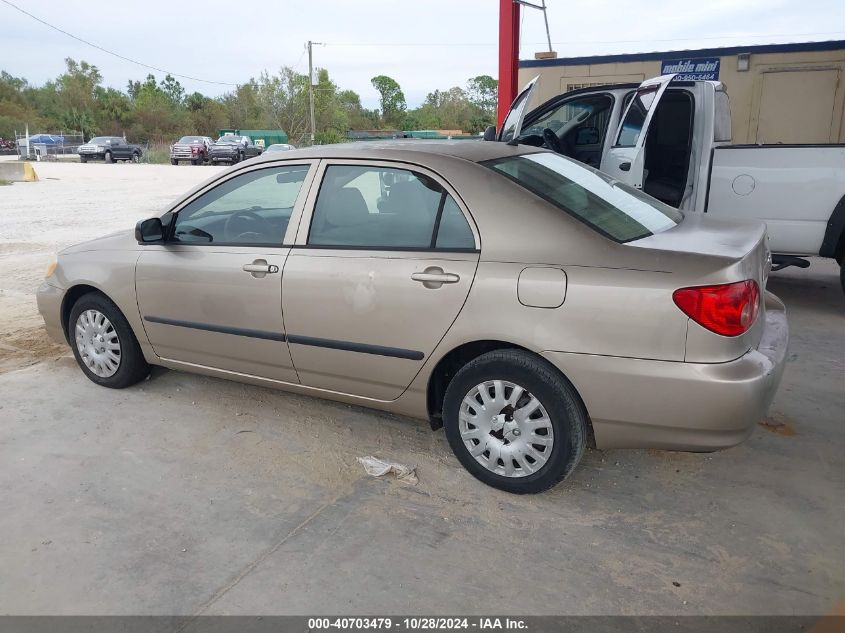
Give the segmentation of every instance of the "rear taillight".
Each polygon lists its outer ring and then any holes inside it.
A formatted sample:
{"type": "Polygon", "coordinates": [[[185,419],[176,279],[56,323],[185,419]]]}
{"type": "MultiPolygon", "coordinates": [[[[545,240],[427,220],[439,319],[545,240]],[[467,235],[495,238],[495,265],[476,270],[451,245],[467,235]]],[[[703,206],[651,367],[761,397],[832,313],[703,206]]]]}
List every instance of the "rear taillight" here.
{"type": "Polygon", "coordinates": [[[698,324],[718,334],[725,336],[737,336],[743,334],[753,325],[759,310],[760,293],[756,281],[748,280],[741,282],[717,285],[692,287],[679,289],[673,293],[673,300],[680,309],[698,324]]]}

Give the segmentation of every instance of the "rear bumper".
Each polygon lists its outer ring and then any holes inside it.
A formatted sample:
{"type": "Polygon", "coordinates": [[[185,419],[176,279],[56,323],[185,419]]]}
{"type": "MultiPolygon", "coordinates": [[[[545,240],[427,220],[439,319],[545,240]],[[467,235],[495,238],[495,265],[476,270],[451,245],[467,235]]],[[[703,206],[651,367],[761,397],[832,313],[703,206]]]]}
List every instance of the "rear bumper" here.
{"type": "Polygon", "coordinates": [[[713,364],[658,361],[554,352],[545,352],[544,356],[561,370],[573,383],[581,395],[592,419],[597,448],[659,448],[675,450],[709,451],[736,445],[748,437],[756,424],[764,417],[781,381],[784,369],[789,336],[785,308],[782,302],[770,293],[766,293],[765,327],[760,345],[736,360],[713,364]]]}
{"type": "Polygon", "coordinates": [[[46,329],[49,336],[54,342],[66,345],[67,341],[61,322],[62,302],[66,292],[44,281],[37,290],[36,294],[38,310],[44,320],[46,329]]]}

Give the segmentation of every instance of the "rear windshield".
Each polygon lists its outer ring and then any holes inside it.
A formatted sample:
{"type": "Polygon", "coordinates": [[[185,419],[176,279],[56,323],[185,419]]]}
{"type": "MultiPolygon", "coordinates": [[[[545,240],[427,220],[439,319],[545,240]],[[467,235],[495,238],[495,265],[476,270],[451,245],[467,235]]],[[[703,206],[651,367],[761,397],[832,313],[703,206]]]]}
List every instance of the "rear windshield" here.
{"type": "Polygon", "coordinates": [[[631,242],[674,227],[682,220],[683,214],[676,209],[660,202],[627,185],[613,179],[599,171],[550,152],[542,152],[498,159],[481,163],[485,166],[503,175],[588,225],[600,233],[618,242],[631,242]]]}

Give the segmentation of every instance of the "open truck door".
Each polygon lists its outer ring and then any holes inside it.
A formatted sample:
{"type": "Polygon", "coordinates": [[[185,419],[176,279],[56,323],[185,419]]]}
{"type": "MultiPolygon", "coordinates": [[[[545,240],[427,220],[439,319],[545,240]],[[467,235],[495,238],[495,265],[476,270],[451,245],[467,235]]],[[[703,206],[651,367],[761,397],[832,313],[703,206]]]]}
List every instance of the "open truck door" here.
{"type": "Polygon", "coordinates": [[[649,126],[653,118],[658,103],[675,75],[671,74],[650,79],[641,83],[626,109],[616,134],[614,142],[601,161],[601,170],[615,179],[642,190],[645,174],[645,143],[649,126]]]}
{"type": "Polygon", "coordinates": [[[516,97],[513,101],[500,130],[497,139],[499,141],[508,142],[519,137],[527,107],[536,89],[536,85],[539,79],[539,74],[529,81],[516,97]]]}

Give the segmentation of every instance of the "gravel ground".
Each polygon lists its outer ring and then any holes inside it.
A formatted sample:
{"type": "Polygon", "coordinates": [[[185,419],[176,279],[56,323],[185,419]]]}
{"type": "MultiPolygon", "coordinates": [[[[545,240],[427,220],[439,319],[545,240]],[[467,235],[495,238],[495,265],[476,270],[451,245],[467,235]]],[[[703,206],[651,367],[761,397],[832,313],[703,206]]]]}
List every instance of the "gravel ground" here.
{"type": "Polygon", "coordinates": [[[119,230],[133,227],[136,221],[156,214],[177,197],[224,168],[207,166],[175,166],[93,163],[84,165],[73,162],[45,163],[35,164],[40,182],[15,184],[0,187],[0,372],[25,366],[62,352],[62,348],[53,345],[44,334],[35,302],[34,293],[53,254],[69,245],[119,230]]]}
{"type": "Polygon", "coordinates": [[[0,614],[30,614],[529,613],[540,614],[825,614],[845,597],[845,456],[845,303],[833,262],[816,260],[810,269],[774,273],[768,286],[788,304],[792,340],[788,366],[768,422],[737,448],[709,455],[646,451],[589,451],[571,479],[542,496],[516,497],[485,487],[461,470],[442,435],[415,421],[330,402],[173,371],[154,370],[150,380],[120,392],[100,388],[83,378],[67,350],[47,342],[32,296],[53,251],[72,243],[131,226],[219,169],[182,166],[38,164],[39,182],[0,187],[0,520],[0,614]],[[368,478],[355,458],[370,454],[417,466],[418,485],[368,478]]]}

